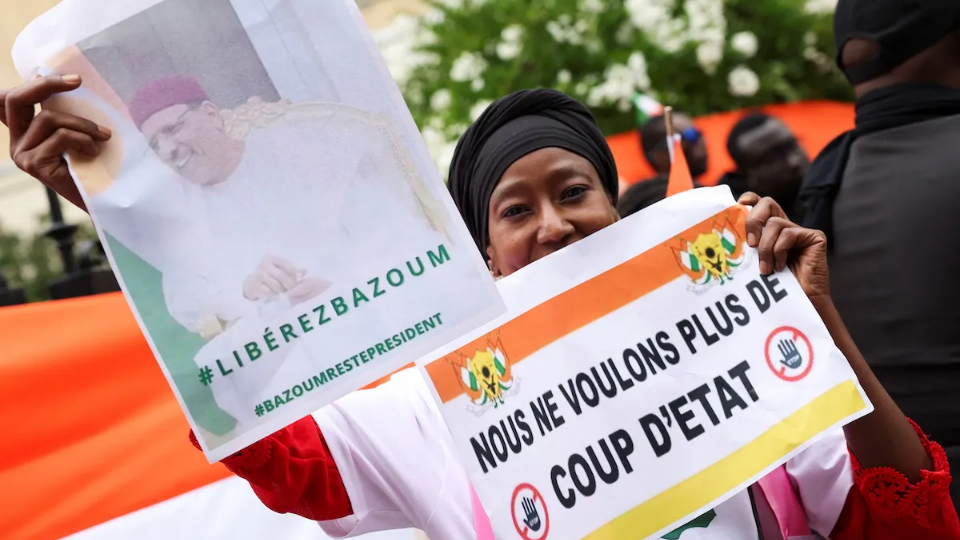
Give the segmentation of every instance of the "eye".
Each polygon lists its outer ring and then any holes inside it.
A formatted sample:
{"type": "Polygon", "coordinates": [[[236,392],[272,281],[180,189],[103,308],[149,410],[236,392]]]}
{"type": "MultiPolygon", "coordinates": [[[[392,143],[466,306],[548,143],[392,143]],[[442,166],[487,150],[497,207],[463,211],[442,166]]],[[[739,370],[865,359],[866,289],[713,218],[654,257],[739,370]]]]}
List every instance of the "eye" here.
{"type": "Polygon", "coordinates": [[[503,212],[502,216],[505,218],[511,218],[519,216],[527,212],[527,207],[519,205],[515,205],[508,208],[503,212]]]}
{"type": "Polygon", "coordinates": [[[577,185],[569,188],[564,191],[561,200],[565,200],[577,198],[583,195],[587,190],[587,186],[577,185]]]}

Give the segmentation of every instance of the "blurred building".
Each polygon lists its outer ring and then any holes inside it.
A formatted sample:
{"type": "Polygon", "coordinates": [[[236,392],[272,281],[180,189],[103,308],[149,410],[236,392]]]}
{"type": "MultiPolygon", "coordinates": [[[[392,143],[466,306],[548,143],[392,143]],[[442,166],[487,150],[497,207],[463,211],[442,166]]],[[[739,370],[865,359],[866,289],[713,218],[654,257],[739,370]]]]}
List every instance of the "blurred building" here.
{"type": "MultiPolygon", "coordinates": [[[[34,234],[42,231],[40,217],[49,213],[49,205],[42,187],[18,170],[11,161],[6,150],[9,146],[6,129],[0,129],[0,226],[3,230],[25,234],[34,234]]],[[[388,57],[406,51],[405,37],[410,18],[396,17],[401,14],[418,15],[425,11],[426,6],[422,0],[356,0],[370,29],[374,32],[377,43],[388,57]]],[[[6,88],[19,84],[20,79],[13,66],[9,53],[18,34],[30,21],[59,2],[59,0],[13,0],[4,2],[3,15],[0,19],[0,73],[0,87],[6,88]]],[[[87,219],[84,213],[64,201],[63,206],[67,223],[78,223],[87,219]]]]}

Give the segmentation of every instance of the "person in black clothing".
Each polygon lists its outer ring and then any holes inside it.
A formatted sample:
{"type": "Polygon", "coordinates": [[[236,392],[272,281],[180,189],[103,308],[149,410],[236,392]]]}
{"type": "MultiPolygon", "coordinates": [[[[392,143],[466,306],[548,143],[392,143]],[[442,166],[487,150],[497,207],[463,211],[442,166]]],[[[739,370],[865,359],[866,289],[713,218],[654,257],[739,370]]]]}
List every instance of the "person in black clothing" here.
{"type": "Polygon", "coordinates": [[[727,139],[728,152],[736,165],[736,170],[725,174],[718,184],[729,186],[735,198],[750,190],[761,196],[769,196],[778,202],[792,220],[796,221],[803,217],[796,200],[804,177],[810,165],[809,158],[793,134],[785,124],[776,118],[763,114],[751,114],[736,122],[727,139]]]}
{"type": "MultiPolygon", "coordinates": [[[[960,151],[960,5],[957,0],[839,0],[834,21],[839,64],[857,94],[855,129],[838,137],[814,160],[800,193],[807,212],[804,225],[826,232],[830,248],[831,287],[837,308],[877,376],[904,412],[944,446],[953,471],[960,469],[960,259],[956,245],[960,226],[960,151]]],[[[960,481],[951,486],[954,502],[960,502],[960,481]]]]}
{"type": "MultiPolygon", "coordinates": [[[[617,209],[622,218],[635,213],[665,198],[671,165],[668,147],[665,117],[660,115],[650,119],[640,131],[641,145],[645,158],[657,174],[655,177],[639,181],[623,193],[617,209]]],[[[681,145],[691,171],[694,182],[706,172],[708,164],[708,156],[705,142],[702,133],[695,127],[691,118],[685,114],[674,112],[673,119],[675,132],[681,136],[681,145]]]]}
{"type": "MultiPolygon", "coordinates": [[[[666,120],[662,114],[650,119],[640,131],[641,145],[645,157],[658,176],[665,177],[669,175],[671,164],[667,140],[666,120]]],[[[708,156],[705,142],[702,133],[695,127],[691,118],[683,113],[674,112],[673,117],[674,131],[681,136],[681,145],[690,168],[692,177],[695,181],[707,171],[708,163],[708,156]]]]}
{"type": "Polygon", "coordinates": [[[664,199],[666,196],[668,181],[668,176],[663,175],[648,180],[642,181],[632,186],[621,195],[617,205],[617,211],[621,217],[626,217],[635,213],[664,199]]]}

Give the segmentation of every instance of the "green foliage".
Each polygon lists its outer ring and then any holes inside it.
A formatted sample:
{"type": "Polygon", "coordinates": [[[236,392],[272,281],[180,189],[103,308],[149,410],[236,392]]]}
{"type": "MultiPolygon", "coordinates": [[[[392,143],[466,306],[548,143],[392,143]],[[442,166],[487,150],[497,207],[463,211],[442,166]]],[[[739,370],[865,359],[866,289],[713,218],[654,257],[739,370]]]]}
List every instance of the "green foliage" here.
{"type": "MultiPolygon", "coordinates": [[[[44,216],[38,219],[37,233],[32,235],[24,235],[6,231],[0,228],[0,270],[6,278],[10,287],[23,289],[29,301],[40,301],[50,299],[47,287],[51,281],[63,275],[63,270],[59,252],[54,241],[43,234],[49,226],[49,216],[44,216]]],[[[91,222],[81,223],[75,238],[77,245],[85,241],[92,241],[98,239],[91,222]]]]}
{"type": "Polygon", "coordinates": [[[445,168],[441,154],[452,152],[452,144],[485,104],[519,88],[556,87],[589,104],[605,133],[611,134],[635,128],[628,100],[636,90],[694,116],[772,103],[812,99],[852,100],[852,91],[834,65],[831,0],[537,0],[445,0],[437,2],[411,38],[411,53],[404,58],[405,65],[394,69],[412,112],[441,168],[445,168]]]}

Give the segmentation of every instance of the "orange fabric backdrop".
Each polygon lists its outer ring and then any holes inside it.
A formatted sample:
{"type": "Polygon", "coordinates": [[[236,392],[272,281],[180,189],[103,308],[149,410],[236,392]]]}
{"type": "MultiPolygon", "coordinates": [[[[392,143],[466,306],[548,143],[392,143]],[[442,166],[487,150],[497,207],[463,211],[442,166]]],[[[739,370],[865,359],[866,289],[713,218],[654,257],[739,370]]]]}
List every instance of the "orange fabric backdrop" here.
{"type": "Polygon", "coordinates": [[[227,477],[226,468],[209,466],[202,454],[187,441],[188,425],[123,296],[118,293],[73,300],[39,303],[0,309],[0,418],[3,422],[0,449],[0,530],[5,540],[53,540],[227,477]]]}
{"type": "MultiPolygon", "coordinates": [[[[854,111],[853,104],[824,101],[809,101],[800,103],[773,105],[756,109],[782,119],[792,130],[813,159],[835,136],[854,127],[854,111]]],[[[709,159],[708,170],[700,182],[706,185],[714,185],[724,173],[733,169],[733,163],[727,152],[726,145],[727,137],[734,124],[747,112],[736,111],[705,116],[695,119],[696,126],[703,132],[707,144],[709,159]]],[[[639,135],[634,131],[607,138],[615,157],[621,179],[630,183],[652,177],[654,173],[641,153],[639,135]]]]}

